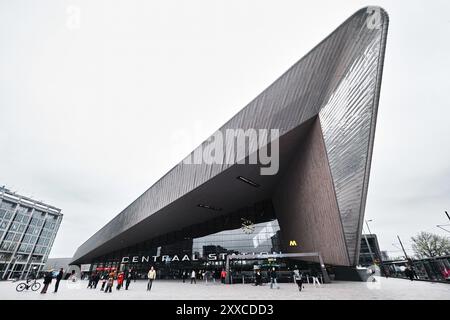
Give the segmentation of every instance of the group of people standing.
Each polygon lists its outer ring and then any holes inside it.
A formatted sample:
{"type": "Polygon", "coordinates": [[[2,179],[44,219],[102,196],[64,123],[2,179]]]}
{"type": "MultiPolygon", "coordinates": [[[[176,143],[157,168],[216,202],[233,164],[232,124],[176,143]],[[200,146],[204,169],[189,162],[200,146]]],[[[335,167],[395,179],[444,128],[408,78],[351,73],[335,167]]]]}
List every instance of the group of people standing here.
{"type": "MultiPolygon", "coordinates": [[[[123,273],[123,271],[100,272],[95,272],[90,275],[87,288],[92,289],[96,289],[99,282],[103,282],[100,290],[106,293],[111,293],[114,286],[114,282],[117,281],[116,289],[119,290],[123,287],[125,281],[125,290],[128,290],[131,282],[135,277],[133,269],[129,269],[123,273]]],[[[196,280],[199,276],[207,282],[211,277],[215,283],[216,275],[215,271],[199,270],[200,276],[193,268],[190,272],[185,270],[182,274],[183,284],[190,275],[190,284],[196,284],[196,280]]],[[[267,273],[271,289],[275,288],[280,289],[277,279],[278,279],[276,268],[272,267],[267,273]]],[[[303,288],[303,275],[296,266],[293,272],[293,278],[300,292],[303,288]]],[[[149,270],[147,276],[148,281],[147,286],[147,291],[151,291],[153,283],[156,279],[157,273],[153,266],[149,270]]],[[[50,271],[45,274],[44,279],[44,285],[41,293],[45,295],[53,278],[53,273],[50,271]]],[[[59,284],[64,275],[64,271],[61,267],[56,277],[56,281],[54,289],[55,294],[58,290],[59,284]]],[[[261,286],[263,282],[263,277],[260,269],[255,271],[255,286],[261,286]]],[[[313,286],[320,285],[319,277],[317,273],[311,274],[313,286]]],[[[227,271],[223,268],[219,275],[221,282],[225,284],[227,276],[227,271]]],[[[414,276],[413,272],[407,269],[406,271],[412,280],[414,276]]],[[[73,270],[69,279],[75,279],[75,273],[73,270]]]]}
{"type": "MultiPolygon", "coordinates": [[[[276,288],[280,290],[280,287],[277,280],[278,278],[277,272],[275,267],[272,267],[268,272],[268,278],[270,282],[270,289],[276,288]]],[[[293,277],[294,281],[297,285],[300,292],[304,288],[303,283],[304,276],[299,270],[296,265],[293,271],[293,277]]],[[[260,269],[255,270],[255,286],[261,286],[263,282],[263,277],[260,269]]],[[[316,283],[319,287],[321,284],[319,280],[319,276],[317,272],[313,272],[311,275],[312,282],[315,288],[316,283]]]]}
{"type": "MultiPolygon", "coordinates": [[[[53,279],[53,272],[51,271],[49,271],[45,273],[44,278],[43,287],[41,291],[41,294],[43,294],[47,293],[48,288],[51,283],[53,279]]],[[[55,291],[52,292],[57,293],[59,286],[59,284],[63,277],[64,273],[63,267],[62,269],[61,267],[56,277],[56,280],[54,290],[55,291]]]]}
{"type": "MultiPolygon", "coordinates": [[[[89,281],[88,288],[96,289],[97,285],[100,280],[102,281],[102,285],[100,290],[106,293],[111,293],[114,286],[114,282],[117,281],[116,290],[120,290],[125,284],[125,290],[128,290],[131,282],[134,278],[135,281],[135,275],[133,270],[130,269],[125,272],[122,271],[118,272],[114,271],[110,272],[106,272],[102,274],[98,273],[94,273],[90,276],[89,281]]],[[[148,280],[147,287],[147,291],[151,290],[153,282],[156,278],[156,271],[152,265],[147,275],[148,280]]]]}
{"type": "MultiPolygon", "coordinates": [[[[184,284],[190,275],[190,283],[192,284],[196,284],[196,280],[198,279],[200,280],[204,280],[207,284],[208,280],[212,280],[215,284],[216,279],[216,275],[217,275],[215,270],[210,271],[208,270],[202,270],[198,271],[198,274],[193,268],[190,272],[186,270],[183,271],[181,276],[184,284]]],[[[222,270],[219,274],[220,279],[222,283],[225,283],[226,281],[227,272],[223,269],[222,270]]]]}
{"type": "Polygon", "coordinates": [[[117,273],[116,271],[101,273],[103,274],[97,273],[93,273],[89,279],[88,288],[92,289],[96,289],[99,281],[102,281],[102,285],[100,290],[106,293],[111,293],[114,285],[114,281],[117,281],[116,289],[119,290],[123,287],[125,281],[125,290],[128,290],[132,279],[134,278],[134,273],[132,269],[130,269],[125,272],[122,271],[117,273]]]}

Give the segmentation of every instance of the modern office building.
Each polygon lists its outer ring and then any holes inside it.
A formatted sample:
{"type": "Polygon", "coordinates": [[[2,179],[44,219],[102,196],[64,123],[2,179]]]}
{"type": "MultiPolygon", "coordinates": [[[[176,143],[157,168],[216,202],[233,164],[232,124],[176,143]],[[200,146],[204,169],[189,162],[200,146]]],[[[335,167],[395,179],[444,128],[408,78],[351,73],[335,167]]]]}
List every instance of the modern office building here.
{"type": "Polygon", "coordinates": [[[297,265],[301,268],[319,268],[334,273],[337,278],[355,279],[356,269],[359,259],[362,225],[367,194],[388,24],[388,15],[377,6],[360,10],[347,20],[189,155],[78,248],[71,264],[91,263],[93,271],[131,268],[144,275],[150,265],[156,265],[160,277],[177,278],[182,271],[194,269],[216,271],[226,267],[236,274],[276,266],[281,271],[297,265]]]}
{"type": "Polygon", "coordinates": [[[43,268],[46,262],[58,230],[63,216],[60,209],[24,196],[19,195],[3,187],[0,187],[0,279],[25,278],[31,273],[39,273],[43,268]]]}

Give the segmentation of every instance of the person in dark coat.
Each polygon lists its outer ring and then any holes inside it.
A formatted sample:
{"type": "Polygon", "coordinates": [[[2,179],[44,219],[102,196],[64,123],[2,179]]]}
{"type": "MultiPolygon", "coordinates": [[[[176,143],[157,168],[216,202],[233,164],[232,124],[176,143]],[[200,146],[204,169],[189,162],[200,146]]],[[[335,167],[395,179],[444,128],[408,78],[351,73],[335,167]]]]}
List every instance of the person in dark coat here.
{"type": "Polygon", "coordinates": [[[133,273],[132,269],[129,269],[126,275],[126,281],[125,290],[128,290],[130,283],[133,277],[133,273]]]}
{"type": "Polygon", "coordinates": [[[106,284],[108,280],[108,273],[104,272],[102,275],[101,279],[102,281],[101,291],[104,291],[106,284]]]}
{"type": "Polygon", "coordinates": [[[54,291],[55,294],[58,290],[59,284],[62,278],[63,278],[64,272],[63,268],[60,268],[58,275],[56,277],[56,281],[54,291]]]}
{"type": "Polygon", "coordinates": [[[47,271],[44,277],[44,284],[43,288],[41,292],[41,294],[45,294],[46,293],[49,286],[51,282],[53,277],[51,271],[47,271]]]}
{"type": "Polygon", "coordinates": [[[270,286],[271,290],[275,285],[277,288],[277,289],[281,289],[280,288],[277,282],[277,273],[275,267],[271,267],[273,268],[269,271],[270,282],[270,286]]]}
{"type": "Polygon", "coordinates": [[[405,270],[405,274],[412,282],[414,279],[414,272],[410,269],[412,268],[408,267],[405,270]]]}
{"type": "Polygon", "coordinates": [[[94,277],[94,282],[93,286],[95,290],[96,289],[98,284],[100,280],[100,272],[97,272],[94,277]]]}
{"type": "Polygon", "coordinates": [[[92,273],[88,278],[88,284],[87,288],[88,288],[92,289],[94,285],[94,281],[95,273],[92,273]]]}
{"type": "Polygon", "coordinates": [[[255,286],[262,285],[262,275],[260,270],[257,270],[255,276],[255,286]]]}

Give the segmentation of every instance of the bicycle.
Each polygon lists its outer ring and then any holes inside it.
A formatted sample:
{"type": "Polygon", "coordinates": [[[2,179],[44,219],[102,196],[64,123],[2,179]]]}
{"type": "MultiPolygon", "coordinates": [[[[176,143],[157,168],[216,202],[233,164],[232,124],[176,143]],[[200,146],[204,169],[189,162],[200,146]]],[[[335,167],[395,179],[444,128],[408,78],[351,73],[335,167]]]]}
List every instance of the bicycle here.
{"type": "Polygon", "coordinates": [[[42,285],[35,280],[37,279],[34,279],[30,285],[31,280],[28,280],[17,285],[16,290],[17,292],[21,292],[25,290],[25,289],[27,290],[31,288],[32,291],[38,291],[41,286],[42,285]]]}

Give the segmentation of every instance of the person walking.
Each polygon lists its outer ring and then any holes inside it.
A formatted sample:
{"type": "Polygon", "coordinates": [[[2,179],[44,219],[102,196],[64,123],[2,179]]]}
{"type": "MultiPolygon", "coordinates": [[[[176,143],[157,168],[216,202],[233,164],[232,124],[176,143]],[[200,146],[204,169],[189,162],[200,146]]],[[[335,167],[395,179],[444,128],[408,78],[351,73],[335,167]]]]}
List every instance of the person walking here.
{"type": "Polygon", "coordinates": [[[56,280],[55,284],[54,293],[57,293],[59,286],[59,284],[61,280],[63,277],[64,273],[63,268],[60,268],[60,269],[57,276],[56,275],[56,280]]]}
{"type": "Polygon", "coordinates": [[[133,277],[132,269],[129,269],[126,275],[126,281],[125,290],[128,290],[130,283],[133,277]]]}
{"type": "Polygon", "coordinates": [[[262,278],[261,271],[258,269],[255,274],[255,286],[262,285],[262,278]]]}
{"type": "Polygon", "coordinates": [[[71,274],[68,279],[72,282],[76,282],[77,280],[76,273],[74,269],[73,271],[72,269],[71,274]]]}
{"type": "Polygon", "coordinates": [[[319,277],[317,271],[313,271],[312,276],[313,283],[314,287],[316,287],[316,283],[320,288],[321,285],[319,279],[319,277]]]}
{"type": "Polygon", "coordinates": [[[184,270],[182,274],[182,279],[184,284],[188,276],[188,274],[186,270],[184,270]]]}
{"type": "Polygon", "coordinates": [[[302,275],[298,269],[297,267],[293,272],[294,276],[293,274],[294,280],[295,282],[298,286],[299,291],[302,291],[303,285],[303,279],[302,275]]]}
{"type": "Polygon", "coordinates": [[[110,273],[108,276],[108,278],[106,288],[104,292],[107,293],[112,293],[112,288],[114,284],[114,273],[110,273]]]}
{"type": "Polygon", "coordinates": [[[122,272],[120,272],[117,278],[117,288],[115,289],[120,290],[123,284],[124,278],[124,273],[122,272]]]}
{"type": "Polygon", "coordinates": [[[92,289],[94,285],[94,281],[95,273],[92,273],[88,278],[88,284],[87,288],[88,288],[92,289]]]}
{"type": "Polygon", "coordinates": [[[204,276],[203,277],[205,281],[205,284],[209,283],[208,282],[209,277],[210,279],[210,272],[209,270],[205,270],[204,272],[204,276]]]}
{"type": "Polygon", "coordinates": [[[226,279],[227,273],[223,268],[220,274],[221,281],[224,285],[226,283],[226,279]]]}
{"type": "Polygon", "coordinates": [[[196,274],[195,270],[192,270],[191,275],[191,285],[192,283],[196,284],[196,274]]]}
{"type": "Polygon", "coordinates": [[[153,282],[156,278],[156,271],[153,266],[152,266],[149,271],[147,276],[148,278],[147,292],[148,291],[150,291],[152,287],[153,282]]]}
{"type": "Polygon", "coordinates": [[[272,268],[269,273],[270,279],[271,285],[270,283],[270,287],[272,290],[275,285],[277,287],[277,289],[281,289],[280,288],[277,282],[277,273],[275,267],[272,267],[272,268]]]}
{"type": "Polygon", "coordinates": [[[108,279],[108,274],[105,272],[104,272],[101,277],[102,285],[100,290],[103,291],[105,290],[105,287],[107,283],[108,279]]]}
{"type": "Polygon", "coordinates": [[[98,284],[100,280],[100,272],[97,272],[95,275],[94,279],[94,283],[93,285],[94,289],[96,289],[98,284]]]}
{"type": "Polygon", "coordinates": [[[45,294],[46,293],[48,288],[52,281],[53,276],[52,275],[52,271],[49,271],[45,273],[44,280],[43,284],[44,284],[42,291],[41,289],[41,294],[45,294]]]}

